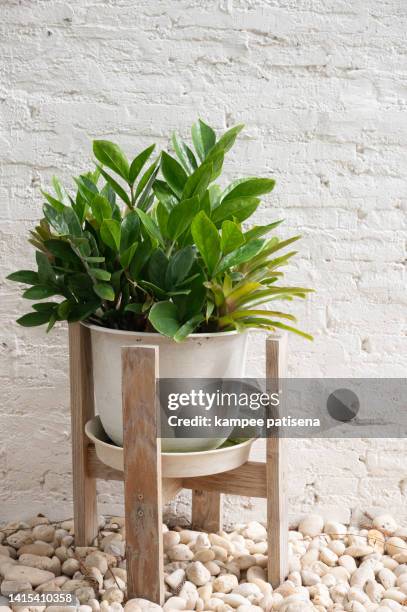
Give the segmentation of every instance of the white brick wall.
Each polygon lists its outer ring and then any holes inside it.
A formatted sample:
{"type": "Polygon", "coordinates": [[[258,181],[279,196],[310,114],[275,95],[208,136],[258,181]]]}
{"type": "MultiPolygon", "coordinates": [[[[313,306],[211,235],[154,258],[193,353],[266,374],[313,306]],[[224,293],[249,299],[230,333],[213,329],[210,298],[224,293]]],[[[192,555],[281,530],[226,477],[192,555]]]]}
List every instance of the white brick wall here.
{"type": "MultiPolygon", "coordinates": [[[[405,287],[407,101],[405,39],[407,8],[403,0],[138,0],[36,0],[3,0],[0,9],[0,84],[1,312],[1,381],[4,391],[0,411],[0,521],[44,510],[57,517],[71,515],[71,498],[66,331],[65,327],[45,336],[42,330],[25,330],[14,325],[14,318],[26,310],[15,286],[3,280],[9,271],[30,265],[34,252],[26,244],[27,231],[40,214],[41,198],[39,189],[55,172],[68,182],[71,176],[89,165],[91,138],[102,135],[117,140],[130,154],[153,140],[165,146],[172,128],[185,132],[198,115],[220,129],[242,121],[248,126],[227,164],[230,178],[243,174],[274,175],[279,184],[258,217],[262,221],[285,217],[284,235],[302,231],[301,255],[291,269],[291,280],[316,287],[319,292],[305,304],[296,306],[304,327],[316,333],[314,344],[291,338],[288,368],[292,376],[406,376],[405,287]]],[[[400,440],[290,441],[290,513],[292,518],[314,506],[348,520],[352,509],[388,507],[407,520],[406,443],[400,440]]],[[[102,511],[120,511],[120,489],[104,484],[100,496],[102,511]]],[[[264,515],[264,502],[243,500],[246,515],[264,515]]],[[[227,504],[230,520],[242,517],[235,500],[227,504]]],[[[254,373],[261,363],[259,346],[252,352],[251,367],[254,373]]],[[[188,513],[187,497],[177,503],[179,513],[188,513]]]]}

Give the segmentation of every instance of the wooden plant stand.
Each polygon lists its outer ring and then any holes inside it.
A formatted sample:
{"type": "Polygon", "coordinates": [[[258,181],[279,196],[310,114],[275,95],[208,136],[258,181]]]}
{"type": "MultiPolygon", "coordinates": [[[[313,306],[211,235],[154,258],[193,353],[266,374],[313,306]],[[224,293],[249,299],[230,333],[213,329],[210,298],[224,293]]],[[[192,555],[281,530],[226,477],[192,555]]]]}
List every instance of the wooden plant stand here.
{"type": "MultiPolygon", "coordinates": [[[[158,347],[142,346],[122,348],[122,386],[124,433],[124,474],[109,467],[98,460],[94,447],[84,433],[84,424],[94,416],[92,361],[90,329],[78,323],[69,326],[74,518],[76,545],[85,546],[92,543],[98,531],[96,479],[124,481],[127,571],[128,575],[127,598],[142,597],[162,605],[164,597],[162,526],[162,507],[183,488],[192,489],[192,528],[215,532],[222,528],[221,494],[267,498],[268,555],[268,579],[276,588],[287,576],[288,532],[284,446],[286,441],[281,438],[269,438],[266,442],[266,463],[250,461],[233,471],[201,477],[178,479],[161,478],[161,443],[157,438],[156,381],[158,377],[158,347]]],[[[270,336],[266,341],[266,376],[278,387],[278,380],[281,376],[282,358],[281,341],[270,336]]]]}

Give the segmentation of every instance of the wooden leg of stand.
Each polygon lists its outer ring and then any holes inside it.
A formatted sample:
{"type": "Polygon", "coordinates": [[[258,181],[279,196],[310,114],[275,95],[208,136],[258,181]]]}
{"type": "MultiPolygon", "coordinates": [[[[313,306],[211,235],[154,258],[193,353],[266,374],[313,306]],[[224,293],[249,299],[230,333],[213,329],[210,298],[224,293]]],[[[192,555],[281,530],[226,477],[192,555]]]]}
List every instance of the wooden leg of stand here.
{"type": "Polygon", "coordinates": [[[88,476],[87,469],[87,453],[88,441],[84,431],[85,423],[94,416],[93,379],[90,329],[78,323],[69,325],[70,385],[71,401],[72,458],[75,541],[76,546],[86,546],[92,544],[98,530],[96,488],[96,480],[88,476]]]}
{"type": "Polygon", "coordinates": [[[211,532],[216,532],[220,530],[222,526],[222,517],[221,492],[207,492],[199,490],[192,490],[192,526],[194,529],[203,530],[211,532]]]}
{"type": "MultiPolygon", "coordinates": [[[[285,439],[277,437],[267,439],[266,466],[267,492],[267,516],[268,538],[268,578],[274,588],[278,587],[286,578],[288,571],[288,517],[285,463],[285,439]]],[[[278,380],[281,376],[282,357],[281,342],[269,337],[266,342],[266,377],[271,380],[273,386],[278,386],[278,380]]]]}
{"type": "Polygon", "coordinates": [[[158,349],[154,347],[122,347],[122,391],[124,434],[124,476],[127,574],[128,578],[127,593],[128,598],[141,597],[162,605],[164,600],[162,524],[161,444],[157,435],[156,380],[158,376],[158,349]]]}

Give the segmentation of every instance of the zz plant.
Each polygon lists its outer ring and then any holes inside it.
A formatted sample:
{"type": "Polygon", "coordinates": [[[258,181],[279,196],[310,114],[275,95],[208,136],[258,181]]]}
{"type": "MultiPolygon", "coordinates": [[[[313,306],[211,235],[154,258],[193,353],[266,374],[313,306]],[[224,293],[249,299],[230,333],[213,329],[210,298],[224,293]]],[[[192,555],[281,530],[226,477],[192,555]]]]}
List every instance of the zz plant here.
{"type": "Polygon", "coordinates": [[[272,191],[276,182],[269,178],[240,178],[222,189],[217,182],[222,170],[224,159],[242,128],[242,124],[231,128],[218,139],[213,129],[199,120],[192,128],[193,151],[177,134],[171,138],[175,156],[164,151],[152,161],[155,145],[148,146],[130,162],[120,148],[110,141],[97,140],[92,144],[97,168],[75,178],[76,194],[68,194],[57,178],[53,179],[54,194],[44,192],[43,218],[31,233],[30,242],[36,249],[37,271],[19,270],[7,278],[30,286],[23,292],[23,297],[34,301],[33,311],[17,320],[23,326],[47,325],[49,331],[57,321],[86,320],[105,327],[136,331],[155,331],[180,341],[193,332],[239,330],[256,327],[269,330],[284,329],[312,338],[288,323],[296,321],[293,315],[279,310],[266,308],[265,304],[305,297],[309,289],[280,284],[283,274],[281,269],[297,252],[282,250],[298,240],[300,235],[282,241],[273,234],[267,237],[282,221],[247,228],[245,223],[258,207],[262,196],[272,191]]]}

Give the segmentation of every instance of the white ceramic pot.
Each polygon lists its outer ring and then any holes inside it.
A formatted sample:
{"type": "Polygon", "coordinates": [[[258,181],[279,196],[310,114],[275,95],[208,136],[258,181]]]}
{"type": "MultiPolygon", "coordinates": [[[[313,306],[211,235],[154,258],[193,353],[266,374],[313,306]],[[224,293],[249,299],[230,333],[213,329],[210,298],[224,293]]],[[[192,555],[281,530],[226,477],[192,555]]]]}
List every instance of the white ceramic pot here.
{"type": "MultiPolygon", "coordinates": [[[[178,343],[157,333],[131,332],[116,330],[85,324],[91,331],[95,405],[96,411],[100,416],[105,431],[115,444],[123,446],[123,431],[121,389],[121,347],[125,346],[150,345],[159,347],[159,377],[164,378],[243,378],[245,374],[246,357],[248,334],[233,332],[207,333],[192,334],[182,342],[178,343]]],[[[188,452],[218,448],[226,438],[201,438],[181,439],[162,438],[162,452],[188,452]]]]}

